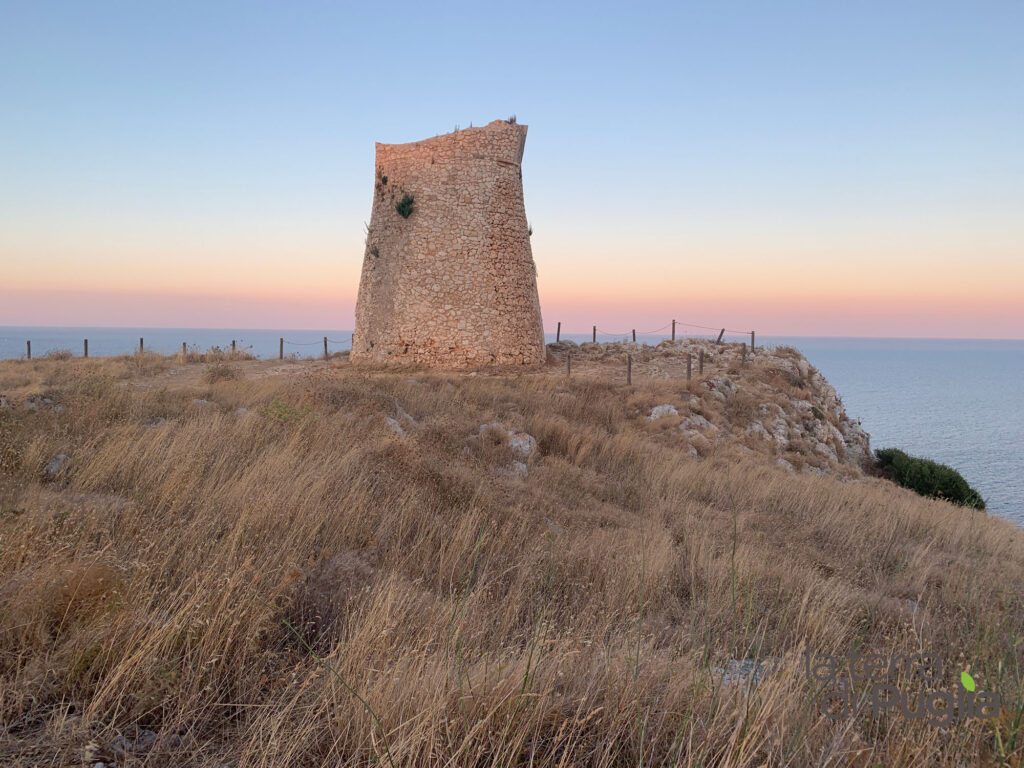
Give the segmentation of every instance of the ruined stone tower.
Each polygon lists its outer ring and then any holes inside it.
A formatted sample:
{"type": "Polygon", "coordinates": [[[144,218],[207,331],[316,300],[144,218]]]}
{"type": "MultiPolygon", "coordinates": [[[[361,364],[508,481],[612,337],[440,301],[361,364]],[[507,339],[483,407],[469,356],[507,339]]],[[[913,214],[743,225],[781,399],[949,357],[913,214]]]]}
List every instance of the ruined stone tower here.
{"type": "Polygon", "coordinates": [[[500,119],[480,128],[471,128],[408,144],[376,144],[376,172],[373,206],[360,282],[351,360],[355,363],[418,364],[441,368],[464,368],[494,365],[541,365],[546,356],[530,237],[524,205],[520,166],[528,127],[500,119]]]}

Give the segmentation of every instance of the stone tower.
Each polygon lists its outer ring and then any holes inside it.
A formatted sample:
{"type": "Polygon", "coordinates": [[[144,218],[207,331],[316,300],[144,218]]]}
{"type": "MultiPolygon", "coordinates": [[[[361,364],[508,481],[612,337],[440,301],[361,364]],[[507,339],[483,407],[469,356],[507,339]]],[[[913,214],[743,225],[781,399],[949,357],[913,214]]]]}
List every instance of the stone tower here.
{"type": "Polygon", "coordinates": [[[351,358],[353,363],[414,364],[453,369],[500,365],[541,365],[546,357],[529,228],[524,209],[521,163],[528,126],[498,119],[485,127],[471,128],[408,144],[376,144],[376,171],[373,205],[362,269],[351,358]]]}

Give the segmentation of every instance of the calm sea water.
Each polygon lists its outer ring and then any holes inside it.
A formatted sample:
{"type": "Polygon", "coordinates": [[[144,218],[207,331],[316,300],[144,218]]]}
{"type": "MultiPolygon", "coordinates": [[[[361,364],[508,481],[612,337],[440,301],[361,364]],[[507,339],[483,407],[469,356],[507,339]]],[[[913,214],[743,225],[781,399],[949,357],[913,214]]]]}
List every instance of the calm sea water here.
{"type": "MultiPolygon", "coordinates": [[[[892,446],[954,466],[983,494],[989,510],[1024,526],[1024,341],[831,338],[811,337],[758,337],[758,344],[786,344],[798,348],[840,392],[849,415],[860,419],[875,448],[892,446]]],[[[290,331],[237,329],[30,328],[0,327],[0,358],[24,357],[26,339],[32,339],[33,357],[64,348],[80,356],[83,338],[88,338],[92,357],[134,352],[142,335],[147,349],[164,353],[178,352],[183,342],[204,349],[214,346],[230,348],[231,341],[261,358],[277,357],[280,337],[286,338],[285,354],[314,357],[321,355],[325,335],[331,352],[350,349],[350,330],[320,330],[290,331]]],[[[563,338],[589,342],[590,334],[562,334],[563,338]]],[[[656,344],[662,337],[638,335],[638,340],[656,344]]],[[[599,341],[615,338],[599,334],[599,341]]]]}
{"type": "Polygon", "coordinates": [[[769,343],[788,343],[800,350],[838,390],[849,415],[862,420],[863,427],[870,433],[873,448],[894,447],[953,466],[981,493],[989,510],[1024,526],[1024,340],[960,340],[803,338],[786,340],[765,339],[769,343]]]}

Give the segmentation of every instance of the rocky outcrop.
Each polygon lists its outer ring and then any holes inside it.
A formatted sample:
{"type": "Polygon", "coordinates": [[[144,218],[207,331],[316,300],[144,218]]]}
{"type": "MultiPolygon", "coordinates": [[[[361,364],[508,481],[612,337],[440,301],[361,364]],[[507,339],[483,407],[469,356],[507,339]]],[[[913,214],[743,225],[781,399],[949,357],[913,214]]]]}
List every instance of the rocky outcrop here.
{"type": "Polygon", "coordinates": [[[789,347],[759,348],[753,354],[741,344],[717,344],[705,339],[688,339],[651,346],[625,342],[604,344],[561,342],[547,348],[556,359],[571,352],[581,373],[597,365],[620,366],[627,353],[632,357],[634,382],[662,379],[685,382],[688,355],[692,374],[686,390],[673,401],[653,400],[638,413],[655,430],[678,429],[688,455],[703,456],[737,445],[742,452],[765,454],[779,467],[822,473],[841,471],[856,474],[871,458],[869,437],[859,423],[848,416],[834,387],[796,350],[789,347]],[[702,374],[698,366],[702,356],[705,367],[702,374]]]}
{"type": "Polygon", "coordinates": [[[839,467],[860,470],[870,458],[869,436],[858,423],[848,416],[834,387],[797,351],[787,347],[774,349],[761,349],[744,364],[734,360],[724,373],[705,382],[699,407],[710,405],[701,416],[717,424],[721,432],[718,439],[739,439],[746,447],[781,458],[780,466],[790,466],[829,473],[839,467]]]}

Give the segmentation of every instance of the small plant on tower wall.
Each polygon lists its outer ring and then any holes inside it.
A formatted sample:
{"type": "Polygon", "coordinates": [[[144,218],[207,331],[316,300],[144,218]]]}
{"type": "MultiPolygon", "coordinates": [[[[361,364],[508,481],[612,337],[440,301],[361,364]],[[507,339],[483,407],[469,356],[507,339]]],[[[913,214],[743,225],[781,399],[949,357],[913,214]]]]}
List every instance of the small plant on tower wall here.
{"type": "Polygon", "coordinates": [[[414,207],[414,197],[410,194],[406,192],[396,204],[395,207],[396,212],[404,218],[408,218],[413,213],[414,207]]]}

